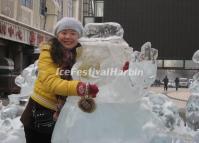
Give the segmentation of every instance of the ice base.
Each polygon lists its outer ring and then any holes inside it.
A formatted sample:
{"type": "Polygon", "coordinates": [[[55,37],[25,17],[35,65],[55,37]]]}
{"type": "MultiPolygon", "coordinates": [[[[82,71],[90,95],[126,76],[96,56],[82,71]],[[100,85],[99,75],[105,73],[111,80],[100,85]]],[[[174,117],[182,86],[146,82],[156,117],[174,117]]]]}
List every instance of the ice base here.
{"type": "Polygon", "coordinates": [[[148,139],[142,134],[143,132],[142,127],[147,121],[151,120],[151,113],[141,109],[139,102],[133,104],[131,103],[98,103],[96,110],[92,113],[88,113],[82,112],[78,106],[73,103],[66,103],[62,111],[55,127],[54,134],[53,133],[52,143],[79,143],[81,140],[81,143],[94,143],[92,142],[99,143],[143,143],[148,139]]]}

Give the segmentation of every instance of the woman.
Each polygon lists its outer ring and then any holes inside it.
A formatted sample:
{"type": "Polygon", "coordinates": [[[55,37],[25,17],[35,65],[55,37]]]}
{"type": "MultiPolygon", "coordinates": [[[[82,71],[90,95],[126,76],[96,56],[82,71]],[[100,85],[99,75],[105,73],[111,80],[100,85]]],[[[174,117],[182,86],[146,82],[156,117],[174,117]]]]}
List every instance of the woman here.
{"type": "Polygon", "coordinates": [[[72,80],[72,75],[71,77],[70,71],[75,62],[76,56],[76,49],[82,46],[78,43],[78,39],[82,36],[83,31],[83,27],[81,23],[73,18],[65,17],[56,23],[54,33],[55,37],[50,40],[46,43],[41,44],[40,49],[40,54],[38,62],[38,76],[35,82],[34,90],[34,94],[30,98],[28,103],[21,117],[21,121],[24,126],[25,135],[27,143],[37,143],[35,142],[49,143],[51,142],[51,138],[55,123],[61,109],[65,101],[67,96],[76,95],[80,96],[84,96],[87,94],[91,95],[94,98],[98,92],[98,87],[94,84],[88,84],[76,80],[72,80]],[[66,70],[68,72],[62,72],[66,70]],[[63,73],[60,76],[59,73],[63,73]]]}

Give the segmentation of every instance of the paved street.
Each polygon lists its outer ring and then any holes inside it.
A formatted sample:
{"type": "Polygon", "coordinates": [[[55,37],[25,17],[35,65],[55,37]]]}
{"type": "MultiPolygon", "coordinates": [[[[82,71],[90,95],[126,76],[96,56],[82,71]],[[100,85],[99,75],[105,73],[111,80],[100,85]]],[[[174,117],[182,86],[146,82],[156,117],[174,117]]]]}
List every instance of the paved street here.
{"type": "Polygon", "coordinates": [[[168,88],[168,89],[167,93],[166,91],[164,91],[163,87],[151,87],[150,90],[155,92],[158,93],[162,93],[168,96],[178,107],[183,108],[186,106],[186,103],[190,95],[190,93],[188,89],[189,88],[179,88],[177,92],[175,89],[176,88],[168,88]]]}

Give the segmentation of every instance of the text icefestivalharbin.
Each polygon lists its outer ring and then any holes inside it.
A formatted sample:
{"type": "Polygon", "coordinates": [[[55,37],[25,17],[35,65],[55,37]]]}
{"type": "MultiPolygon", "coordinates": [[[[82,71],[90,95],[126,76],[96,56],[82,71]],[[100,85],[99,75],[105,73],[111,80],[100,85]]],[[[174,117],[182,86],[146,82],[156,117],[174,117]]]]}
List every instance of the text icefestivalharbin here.
{"type": "Polygon", "coordinates": [[[70,75],[85,76],[97,77],[102,76],[128,76],[126,75],[131,76],[143,76],[143,70],[137,69],[138,68],[134,69],[129,69],[128,71],[124,72],[120,69],[116,68],[110,68],[102,70],[98,70],[94,68],[90,68],[89,70],[70,70],[72,71],[66,70],[62,70],[58,68],[56,72],[56,74],[61,76],[62,75],[67,75],[72,74],[70,75]]]}

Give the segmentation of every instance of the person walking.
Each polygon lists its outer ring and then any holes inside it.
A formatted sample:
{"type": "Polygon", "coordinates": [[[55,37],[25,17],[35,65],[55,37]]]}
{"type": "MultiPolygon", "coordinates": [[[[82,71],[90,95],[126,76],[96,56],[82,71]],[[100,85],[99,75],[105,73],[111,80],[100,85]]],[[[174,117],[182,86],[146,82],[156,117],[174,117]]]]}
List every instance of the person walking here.
{"type": "Polygon", "coordinates": [[[179,85],[179,78],[177,76],[175,80],[176,91],[178,91],[179,85]]]}
{"type": "Polygon", "coordinates": [[[168,87],[168,82],[169,80],[167,76],[165,76],[164,80],[163,78],[164,86],[164,91],[167,91],[168,87]]]}
{"type": "MultiPolygon", "coordinates": [[[[20,119],[24,127],[26,143],[35,143],[39,142],[46,143],[51,143],[51,140],[53,129],[62,107],[64,105],[67,96],[78,96],[83,97],[87,95],[92,96],[90,97],[95,98],[99,90],[97,84],[90,84],[77,80],[73,80],[70,72],[72,67],[76,61],[77,49],[82,47],[78,41],[78,40],[82,35],[83,31],[83,27],[81,23],[77,20],[73,18],[63,17],[55,26],[54,33],[54,37],[47,42],[40,45],[40,54],[38,62],[38,75],[34,87],[34,92],[31,96],[27,105],[20,119]]],[[[83,106],[87,106],[86,102],[83,106]]]]}

